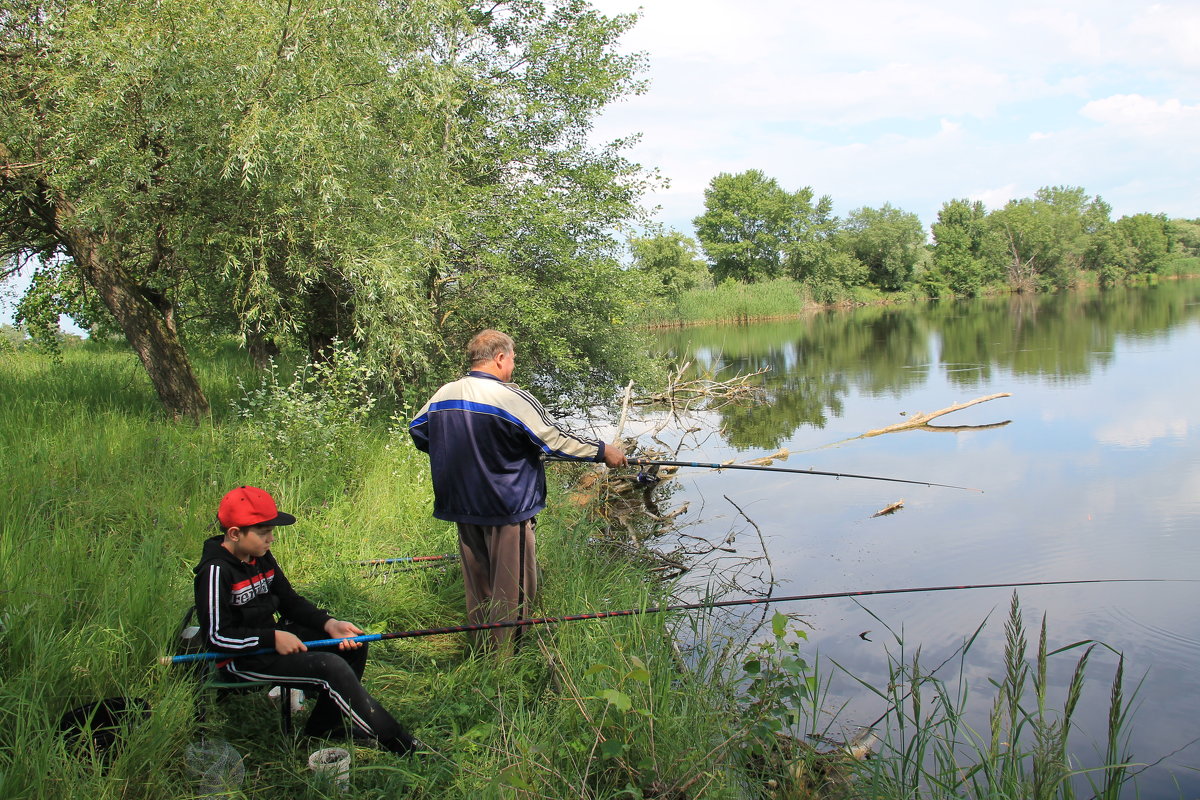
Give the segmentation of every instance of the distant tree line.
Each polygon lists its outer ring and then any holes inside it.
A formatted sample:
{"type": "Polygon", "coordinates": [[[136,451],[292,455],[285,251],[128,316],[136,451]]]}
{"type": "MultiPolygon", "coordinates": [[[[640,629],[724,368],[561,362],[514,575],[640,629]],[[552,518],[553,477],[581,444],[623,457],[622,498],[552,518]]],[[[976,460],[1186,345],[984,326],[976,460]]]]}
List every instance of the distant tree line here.
{"type": "Polygon", "coordinates": [[[917,215],[891,206],[855,208],[844,219],[833,216],[830,196],[815,197],[810,186],[790,193],[758,169],[735,174],[723,173],[712,179],[705,193],[705,211],[693,220],[697,241],[676,231],[656,231],[630,241],[635,265],[652,276],[662,295],[723,281],[754,282],[787,277],[806,285],[816,300],[831,300],[856,287],[867,286],[887,292],[913,289],[932,296],[972,296],[991,289],[1038,291],[1065,288],[1087,278],[1108,286],[1134,278],[1179,270],[1182,260],[1200,256],[1200,220],[1168,219],[1165,215],[1144,213],[1112,220],[1109,204],[1078,187],[1049,187],[990,212],[979,202],[959,198],[943,203],[929,241],[917,215]]]}

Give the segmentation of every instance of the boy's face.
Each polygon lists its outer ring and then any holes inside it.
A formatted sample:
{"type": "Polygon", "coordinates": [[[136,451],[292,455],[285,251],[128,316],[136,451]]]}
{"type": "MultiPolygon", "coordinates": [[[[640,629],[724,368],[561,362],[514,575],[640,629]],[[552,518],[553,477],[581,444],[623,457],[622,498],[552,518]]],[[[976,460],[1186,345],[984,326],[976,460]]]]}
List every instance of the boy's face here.
{"type": "Polygon", "coordinates": [[[238,527],[232,527],[227,530],[225,543],[230,552],[243,561],[260,557],[266,554],[274,540],[274,526],[257,525],[242,528],[238,527]]]}

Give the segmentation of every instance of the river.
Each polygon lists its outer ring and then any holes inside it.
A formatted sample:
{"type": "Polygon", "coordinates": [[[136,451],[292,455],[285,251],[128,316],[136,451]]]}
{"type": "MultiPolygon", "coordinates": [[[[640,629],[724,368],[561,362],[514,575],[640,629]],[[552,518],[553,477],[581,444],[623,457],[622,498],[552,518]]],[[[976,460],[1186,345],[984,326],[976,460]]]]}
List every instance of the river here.
{"type": "MultiPolygon", "coordinates": [[[[978,487],[982,492],[882,482],[760,472],[681,470],[671,503],[690,503],[681,519],[687,533],[717,542],[733,532],[739,556],[760,547],[754,526],[761,532],[771,563],[759,562],[756,575],[774,575],[776,595],[985,583],[1103,579],[1197,579],[1200,567],[1200,280],[1136,288],[821,312],[799,320],[672,330],[655,335],[662,353],[721,379],[767,368],[757,379],[768,402],[701,413],[702,428],[721,432],[688,436],[680,458],[689,461],[749,460],[787,447],[790,457],[777,465],[978,487]],[[967,400],[1000,392],[1012,394],[935,419],[944,430],[913,430],[865,438],[859,434],[967,400]],[[871,515],[899,499],[904,507],[887,517],[871,515]]],[[[1018,593],[1033,654],[1043,613],[1052,648],[1091,638],[1125,654],[1125,694],[1137,690],[1128,746],[1136,763],[1162,761],[1138,774],[1140,797],[1200,797],[1200,743],[1200,703],[1200,582],[1157,582],[1028,587],[1018,593]]],[[[922,650],[922,664],[938,664],[987,618],[991,618],[963,668],[974,699],[967,719],[983,732],[994,693],[986,679],[1003,677],[1004,624],[1012,589],[990,589],[819,601],[785,609],[802,613],[811,628],[805,649],[879,687],[887,683],[887,652],[898,648],[881,621],[922,650]]],[[[1100,649],[1093,654],[1072,744],[1079,764],[1092,764],[1101,749],[1116,655],[1100,649]]],[[[826,702],[849,724],[867,724],[885,710],[881,702],[847,680],[837,680],[826,702]]],[[[1052,659],[1050,703],[1060,708],[1079,650],[1052,659]]],[[[719,572],[738,554],[707,562],[719,572]]],[[[690,580],[708,581],[701,567],[690,580]]]]}

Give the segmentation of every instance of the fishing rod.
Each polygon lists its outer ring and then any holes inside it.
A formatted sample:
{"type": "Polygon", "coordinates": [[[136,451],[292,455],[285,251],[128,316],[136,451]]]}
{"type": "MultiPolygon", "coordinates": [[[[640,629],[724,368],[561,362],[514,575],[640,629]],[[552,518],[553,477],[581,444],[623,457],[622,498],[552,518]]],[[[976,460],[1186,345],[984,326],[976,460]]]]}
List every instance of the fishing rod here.
{"type": "MultiPolygon", "coordinates": [[[[881,481],[895,482],[978,492],[983,493],[982,489],[924,481],[816,470],[776,467],[760,465],[692,462],[637,458],[628,458],[628,464],[643,466],[668,466],[705,468],[718,470],[733,469],[803,474],[881,481]]],[[[546,456],[546,460],[559,461],[578,461],[578,459],[550,456],[546,456]]]]}
{"type": "Polygon", "coordinates": [[[353,562],[358,565],[381,565],[401,563],[423,562],[446,561],[460,559],[460,554],[452,553],[439,555],[402,557],[365,560],[353,562]]]}
{"type": "Polygon", "coordinates": [[[628,458],[628,464],[651,466],[668,466],[706,468],[718,470],[733,469],[803,474],[881,481],[905,483],[936,487],[958,489],[983,493],[982,489],[917,480],[844,473],[806,469],[777,467],[761,465],[709,463],[633,458],[628,458]]]}
{"type": "MultiPolygon", "coordinates": [[[[519,627],[687,610],[695,610],[788,602],[912,593],[923,593],[980,589],[1129,582],[1180,582],[1180,579],[1079,579],[1071,580],[1041,581],[864,590],[758,598],[750,598],[587,613],[554,617],[536,618],[362,635],[343,639],[327,639],[304,642],[306,647],[333,647],[345,641],[365,642],[412,638],[519,627]]],[[[192,653],[160,657],[159,663],[163,665],[206,660],[223,660],[241,657],[276,653],[275,648],[262,648],[248,653],[236,654],[210,652],[192,653]]]]}

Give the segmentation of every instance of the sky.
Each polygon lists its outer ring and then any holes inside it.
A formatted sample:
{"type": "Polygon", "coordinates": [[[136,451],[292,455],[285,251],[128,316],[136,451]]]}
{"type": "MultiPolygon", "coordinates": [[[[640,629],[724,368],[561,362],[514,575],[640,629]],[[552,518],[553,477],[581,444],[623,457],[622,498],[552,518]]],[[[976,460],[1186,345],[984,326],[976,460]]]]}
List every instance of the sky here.
{"type": "MultiPolygon", "coordinates": [[[[981,200],[989,210],[1052,185],[1079,186],[1111,204],[1114,217],[1144,212],[1200,218],[1200,1],[1151,3],[1134,0],[1009,0],[985,3],[978,0],[838,0],[592,0],[606,14],[641,12],[640,22],[622,39],[624,49],[647,55],[649,90],[607,108],[593,131],[596,143],[640,133],[641,141],[627,154],[670,182],[646,197],[664,226],[694,236],[691,220],[703,212],[703,191],[715,175],[759,169],[790,192],[805,187],[833,199],[835,214],[886,204],[917,214],[928,228],[944,202],[958,198],[981,200]]],[[[11,300],[6,302],[0,285],[0,322],[11,321],[11,300]]]]}
{"type": "Polygon", "coordinates": [[[662,225],[695,236],[691,220],[704,211],[704,190],[715,175],[758,169],[790,191],[810,186],[816,196],[829,195],[840,217],[858,208],[891,205],[917,214],[928,229],[945,201],[963,197],[982,201],[990,211],[1045,186],[1079,186],[1111,204],[1114,218],[1144,212],[1200,218],[1200,1],[1151,3],[1134,0],[1010,0],[984,3],[977,0],[845,0],[821,3],[798,0],[592,0],[605,15],[641,11],[641,21],[622,39],[622,50],[643,52],[648,58],[649,91],[608,108],[594,130],[595,142],[640,133],[643,138],[628,154],[645,167],[657,169],[671,184],[647,197],[662,225]]]}

